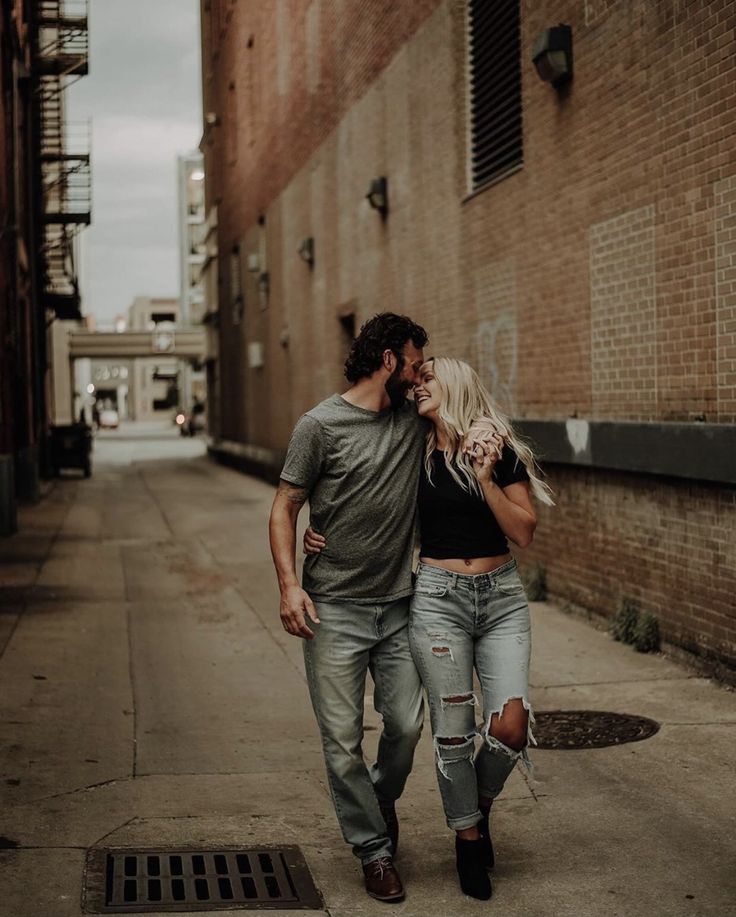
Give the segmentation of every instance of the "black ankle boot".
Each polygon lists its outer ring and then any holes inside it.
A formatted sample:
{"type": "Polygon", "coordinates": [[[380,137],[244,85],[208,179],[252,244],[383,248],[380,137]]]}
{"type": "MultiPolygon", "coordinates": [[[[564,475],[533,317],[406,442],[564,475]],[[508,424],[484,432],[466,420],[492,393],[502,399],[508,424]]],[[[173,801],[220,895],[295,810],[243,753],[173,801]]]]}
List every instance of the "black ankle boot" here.
{"type": "Polygon", "coordinates": [[[482,839],[478,840],[464,840],[456,836],[456,861],[458,874],[462,891],[467,895],[482,900],[487,900],[491,897],[492,891],[491,880],[486,871],[485,856],[482,839]]]}
{"type": "Polygon", "coordinates": [[[486,869],[493,869],[495,862],[495,858],[490,831],[489,823],[490,809],[481,809],[482,819],[478,824],[478,828],[481,835],[481,841],[483,846],[485,861],[486,869]]]}

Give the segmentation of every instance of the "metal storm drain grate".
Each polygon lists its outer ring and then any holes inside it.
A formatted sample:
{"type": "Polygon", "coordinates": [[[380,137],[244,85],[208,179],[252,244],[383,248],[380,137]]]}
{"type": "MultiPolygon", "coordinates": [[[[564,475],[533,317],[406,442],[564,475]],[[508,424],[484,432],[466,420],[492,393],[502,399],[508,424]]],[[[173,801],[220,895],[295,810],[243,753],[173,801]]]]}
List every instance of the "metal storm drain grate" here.
{"type": "Polygon", "coordinates": [[[537,713],[534,736],[540,749],[565,749],[598,748],[634,742],[649,738],[658,732],[660,725],[651,719],[638,716],[598,711],[553,711],[537,713]]]}
{"type": "Polygon", "coordinates": [[[86,909],[94,913],[121,913],[210,910],[231,908],[272,909],[322,909],[322,900],[299,848],[291,846],[276,848],[233,848],[212,850],[152,849],[101,849],[90,851],[87,873],[86,909]]]}

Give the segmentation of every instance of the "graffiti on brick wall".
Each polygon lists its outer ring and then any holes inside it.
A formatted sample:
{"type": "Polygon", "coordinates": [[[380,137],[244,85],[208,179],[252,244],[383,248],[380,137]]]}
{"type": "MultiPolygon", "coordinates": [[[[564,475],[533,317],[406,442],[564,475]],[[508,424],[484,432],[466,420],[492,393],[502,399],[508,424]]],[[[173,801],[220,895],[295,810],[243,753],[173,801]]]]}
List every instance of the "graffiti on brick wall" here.
{"type": "Polygon", "coordinates": [[[504,309],[492,318],[479,322],[471,340],[468,360],[475,369],[495,400],[504,411],[513,414],[516,409],[515,399],[517,371],[517,326],[515,310],[504,309]]]}

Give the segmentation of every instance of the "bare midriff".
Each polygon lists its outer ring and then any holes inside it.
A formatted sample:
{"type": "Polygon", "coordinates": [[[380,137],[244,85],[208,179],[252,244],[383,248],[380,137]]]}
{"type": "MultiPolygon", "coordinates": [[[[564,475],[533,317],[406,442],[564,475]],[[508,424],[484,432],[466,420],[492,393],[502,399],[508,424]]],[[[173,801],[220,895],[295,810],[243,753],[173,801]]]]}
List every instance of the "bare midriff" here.
{"type": "Polygon", "coordinates": [[[428,557],[420,557],[420,561],[425,564],[442,568],[451,572],[470,575],[488,573],[507,563],[512,559],[512,555],[507,552],[506,554],[492,557],[471,558],[465,559],[461,558],[441,559],[436,559],[428,557]]]}

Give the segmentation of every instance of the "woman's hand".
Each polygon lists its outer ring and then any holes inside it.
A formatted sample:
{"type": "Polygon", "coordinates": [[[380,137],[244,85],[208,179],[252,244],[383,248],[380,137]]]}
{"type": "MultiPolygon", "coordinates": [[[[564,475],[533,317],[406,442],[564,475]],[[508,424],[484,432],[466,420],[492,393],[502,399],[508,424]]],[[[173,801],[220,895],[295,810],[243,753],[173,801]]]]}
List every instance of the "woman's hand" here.
{"type": "Polygon", "coordinates": [[[303,540],[303,553],[307,555],[318,555],[326,546],[326,539],[317,533],[309,526],[305,532],[303,540]]]}
{"type": "Polygon", "coordinates": [[[493,470],[500,457],[503,447],[503,439],[497,434],[493,434],[482,441],[474,440],[463,446],[463,453],[470,456],[472,467],[480,484],[491,482],[493,470]]]}

